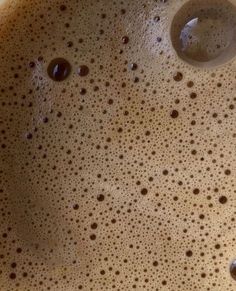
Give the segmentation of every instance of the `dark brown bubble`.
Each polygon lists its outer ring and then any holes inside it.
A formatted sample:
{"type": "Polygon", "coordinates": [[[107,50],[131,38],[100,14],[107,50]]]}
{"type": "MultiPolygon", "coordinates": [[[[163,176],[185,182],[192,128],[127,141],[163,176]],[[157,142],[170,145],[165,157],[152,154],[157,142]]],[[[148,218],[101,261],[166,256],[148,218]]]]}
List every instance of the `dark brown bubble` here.
{"type": "Polygon", "coordinates": [[[200,190],[197,188],[196,187],[193,191],[194,194],[196,195],[200,193],[200,190]]]}
{"type": "Polygon", "coordinates": [[[143,188],[141,191],[142,196],[143,195],[147,195],[148,191],[146,188],[143,188]]]}
{"type": "Polygon", "coordinates": [[[78,210],[79,209],[79,205],[78,204],[74,204],[73,207],[74,210],[78,210]]]}
{"type": "Polygon", "coordinates": [[[155,16],[154,18],[154,22],[156,22],[156,23],[160,21],[160,17],[159,16],[155,16]]]}
{"type": "Polygon", "coordinates": [[[60,4],[60,9],[61,11],[65,11],[67,9],[66,5],[62,4],[61,6],[60,4]]]}
{"type": "Polygon", "coordinates": [[[191,100],[192,99],[195,99],[197,96],[198,95],[194,92],[193,91],[190,95],[191,100]]]}
{"type": "Polygon", "coordinates": [[[173,77],[176,82],[180,82],[183,78],[183,74],[180,72],[176,72],[173,77]]]}
{"type": "Polygon", "coordinates": [[[16,279],[16,274],[14,273],[12,273],[9,275],[10,279],[14,279],[12,280],[16,279]]]}
{"type": "Polygon", "coordinates": [[[123,36],[122,39],[123,44],[127,44],[129,41],[129,37],[127,36],[123,36]]]}
{"type": "Polygon", "coordinates": [[[70,75],[71,71],[71,66],[69,62],[63,58],[57,58],[53,60],[52,60],[49,65],[47,71],[50,78],[55,81],[63,81],[70,75]]]}
{"type": "Polygon", "coordinates": [[[93,234],[91,235],[90,236],[91,241],[92,240],[96,240],[96,236],[97,235],[93,234]]]}
{"type": "Polygon", "coordinates": [[[225,171],[225,175],[230,175],[231,173],[232,172],[228,169],[226,170],[225,171]]]}
{"type": "Polygon", "coordinates": [[[93,229],[97,229],[98,226],[97,223],[93,223],[92,225],[91,223],[91,228],[93,229]]]}
{"type": "Polygon", "coordinates": [[[186,253],[187,258],[188,257],[191,257],[193,254],[194,253],[190,250],[189,249],[186,253]]]}
{"type": "Polygon", "coordinates": [[[97,197],[97,200],[100,202],[104,201],[105,198],[103,194],[99,194],[97,197]]]}
{"type": "Polygon", "coordinates": [[[190,89],[191,88],[194,86],[194,82],[192,81],[188,81],[187,85],[190,89]]]}
{"type": "Polygon", "coordinates": [[[36,66],[35,62],[30,62],[29,65],[30,68],[34,68],[36,66]]]}
{"type": "Polygon", "coordinates": [[[80,95],[85,95],[87,91],[85,88],[81,88],[79,92],[80,92],[80,95]]]}
{"type": "Polygon", "coordinates": [[[222,204],[226,204],[228,199],[227,198],[226,196],[222,196],[219,198],[219,202],[222,204]]]}
{"type": "Polygon", "coordinates": [[[231,276],[235,281],[236,279],[236,260],[232,262],[230,266],[230,272],[231,276]]]}
{"type": "Polygon", "coordinates": [[[89,69],[86,65],[83,65],[79,66],[79,67],[77,71],[79,76],[84,77],[88,75],[89,73],[89,69]]]}
{"type": "Polygon", "coordinates": [[[170,116],[174,119],[178,117],[179,115],[178,111],[177,110],[173,110],[170,115],[172,115],[170,116]]]}
{"type": "Polygon", "coordinates": [[[130,63],[130,69],[134,71],[135,70],[137,70],[138,66],[136,63],[132,63],[131,65],[130,63]]]}
{"type": "Polygon", "coordinates": [[[29,132],[26,136],[26,138],[30,140],[31,139],[33,138],[33,135],[30,133],[29,132]]]}

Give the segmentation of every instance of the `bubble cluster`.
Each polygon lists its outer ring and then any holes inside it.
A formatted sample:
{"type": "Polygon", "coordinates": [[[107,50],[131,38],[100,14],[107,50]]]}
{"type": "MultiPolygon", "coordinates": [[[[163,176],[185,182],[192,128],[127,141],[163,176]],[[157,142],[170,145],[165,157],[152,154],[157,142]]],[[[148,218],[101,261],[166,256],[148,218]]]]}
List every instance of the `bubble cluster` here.
{"type": "MultiPolygon", "coordinates": [[[[2,40],[0,44],[1,71],[0,80],[0,291],[73,291],[77,290],[94,291],[133,291],[234,291],[236,287],[236,224],[236,147],[235,117],[236,97],[235,61],[231,59],[220,67],[205,68],[184,62],[174,49],[170,33],[170,25],[173,18],[189,0],[128,1],[82,0],[49,1],[9,0],[0,6],[0,31],[2,40]]],[[[227,2],[217,0],[219,6],[227,2]]],[[[217,3],[213,0],[206,3],[217,3]]]]}

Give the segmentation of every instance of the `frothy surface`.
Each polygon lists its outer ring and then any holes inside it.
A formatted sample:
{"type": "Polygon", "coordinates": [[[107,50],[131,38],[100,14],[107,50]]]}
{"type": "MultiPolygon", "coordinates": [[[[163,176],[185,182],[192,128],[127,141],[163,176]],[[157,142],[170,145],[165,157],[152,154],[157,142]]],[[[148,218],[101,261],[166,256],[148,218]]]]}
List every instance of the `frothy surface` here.
{"type": "Polygon", "coordinates": [[[190,291],[235,291],[235,265],[229,266],[236,257],[235,244],[236,185],[235,108],[235,75],[236,65],[234,61],[213,69],[201,69],[188,65],[178,58],[171,44],[169,30],[173,17],[186,1],[98,1],[11,1],[1,7],[0,30],[1,41],[0,46],[0,102],[1,106],[0,123],[0,212],[0,291],[74,290],[97,291],[107,290],[190,291]],[[57,82],[48,76],[49,63],[58,58],[63,58],[71,65],[71,71],[63,81],[57,82]]]}

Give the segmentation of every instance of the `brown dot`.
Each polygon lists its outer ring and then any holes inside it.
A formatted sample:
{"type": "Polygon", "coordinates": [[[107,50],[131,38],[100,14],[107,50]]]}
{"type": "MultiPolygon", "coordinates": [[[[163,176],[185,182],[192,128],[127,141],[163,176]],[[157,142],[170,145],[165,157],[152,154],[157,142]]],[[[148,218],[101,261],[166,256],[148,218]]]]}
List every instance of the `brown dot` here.
{"type": "Polygon", "coordinates": [[[164,170],[163,173],[163,175],[167,176],[168,174],[168,170],[164,170]]]}
{"type": "Polygon", "coordinates": [[[188,81],[187,86],[190,88],[192,88],[194,85],[193,81],[188,81]]]}
{"type": "Polygon", "coordinates": [[[67,47],[72,47],[73,46],[73,42],[72,41],[68,41],[67,43],[67,47]]]}
{"type": "Polygon", "coordinates": [[[220,245],[218,244],[216,244],[215,247],[215,249],[220,249],[220,245]]]}
{"type": "Polygon", "coordinates": [[[226,204],[228,199],[227,198],[226,196],[222,196],[219,198],[219,202],[222,204],[226,204]]]}
{"type": "Polygon", "coordinates": [[[176,72],[178,73],[175,73],[173,77],[175,81],[180,82],[183,78],[183,74],[180,72],[176,72]]]}
{"type": "Polygon", "coordinates": [[[97,200],[100,202],[104,201],[105,198],[103,194],[99,194],[97,197],[97,200]]]}
{"type": "Polygon", "coordinates": [[[196,195],[200,193],[200,190],[197,188],[196,187],[193,191],[194,194],[196,195]]]}
{"type": "Polygon", "coordinates": [[[130,69],[134,71],[135,69],[136,71],[138,67],[136,63],[132,63],[130,66],[130,69]]]}
{"type": "Polygon", "coordinates": [[[127,36],[123,36],[122,39],[123,44],[127,44],[129,41],[129,37],[127,36]]]}
{"type": "Polygon", "coordinates": [[[225,171],[225,175],[230,175],[231,173],[232,172],[228,169],[226,170],[225,171]]]}
{"type": "Polygon", "coordinates": [[[92,225],[91,223],[91,228],[93,229],[97,229],[98,226],[97,223],[93,223],[92,225]]]}
{"type": "Polygon", "coordinates": [[[67,9],[66,5],[61,5],[60,8],[61,11],[65,11],[67,9]]]}
{"type": "Polygon", "coordinates": [[[85,95],[87,91],[85,88],[81,88],[80,90],[80,94],[83,95],[85,95]]]}
{"type": "Polygon", "coordinates": [[[170,115],[171,117],[175,119],[176,118],[180,115],[179,114],[177,110],[173,110],[170,115]]]}
{"type": "Polygon", "coordinates": [[[35,67],[35,63],[34,62],[30,62],[29,65],[30,68],[34,68],[35,67]]]}
{"type": "Polygon", "coordinates": [[[89,68],[85,65],[81,65],[78,69],[77,71],[79,76],[83,77],[88,75],[89,73],[89,68]]]}
{"type": "Polygon", "coordinates": [[[10,279],[16,279],[16,274],[14,273],[12,273],[9,275],[10,279]]]}
{"type": "Polygon", "coordinates": [[[96,236],[97,235],[94,234],[90,235],[90,239],[93,240],[97,239],[96,238],[96,236]]]}
{"type": "Polygon", "coordinates": [[[29,132],[26,136],[27,139],[32,139],[33,137],[34,136],[30,133],[29,132]]]}
{"type": "Polygon", "coordinates": [[[143,195],[147,195],[148,191],[146,188],[143,188],[141,191],[142,196],[143,195]]]}
{"type": "Polygon", "coordinates": [[[21,248],[17,248],[16,251],[17,253],[21,253],[22,251],[22,249],[21,248]]]}
{"type": "Polygon", "coordinates": [[[194,92],[193,91],[190,95],[191,100],[192,99],[195,99],[197,96],[198,95],[194,92]]]}
{"type": "Polygon", "coordinates": [[[153,266],[156,266],[154,267],[158,266],[158,262],[156,261],[154,261],[153,264],[153,266]]]}
{"type": "Polygon", "coordinates": [[[188,257],[191,257],[193,254],[194,253],[190,250],[189,249],[186,253],[187,258],[188,257]]]}
{"type": "Polygon", "coordinates": [[[73,209],[76,210],[80,209],[79,208],[79,206],[80,205],[77,204],[73,205],[73,209]]]}
{"type": "Polygon", "coordinates": [[[16,268],[17,264],[16,266],[16,263],[12,263],[11,266],[12,268],[16,268]]]}

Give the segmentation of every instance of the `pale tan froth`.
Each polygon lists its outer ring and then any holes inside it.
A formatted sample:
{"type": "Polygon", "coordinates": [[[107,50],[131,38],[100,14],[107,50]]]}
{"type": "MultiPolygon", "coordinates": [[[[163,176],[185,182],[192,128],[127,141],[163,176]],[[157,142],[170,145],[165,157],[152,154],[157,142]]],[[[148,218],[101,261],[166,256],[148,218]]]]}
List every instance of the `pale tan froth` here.
{"type": "Polygon", "coordinates": [[[0,6],[0,78],[0,284],[0,291],[43,291],[47,290],[70,291],[80,290],[89,291],[132,291],[234,291],[236,284],[229,272],[230,263],[236,258],[235,242],[236,192],[236,122],[235,113],[236,99],[235,60],[214,68],[200,68],[191,66],[180,59],[172,46],[169,32],[172,19],[179,9],[186,1],[175,0],[161,1],[119,1],[101,0],[41,1],[11,0],[0,6]],[[68,60],[72,68],[70,76],[62,82],[56,82],[49,78],[47,70],[50,61],[59,57],[68,60]],[[90,69],[86,76],[79,76],[78,69],[83,64],[90,69]]]}

